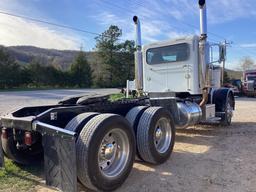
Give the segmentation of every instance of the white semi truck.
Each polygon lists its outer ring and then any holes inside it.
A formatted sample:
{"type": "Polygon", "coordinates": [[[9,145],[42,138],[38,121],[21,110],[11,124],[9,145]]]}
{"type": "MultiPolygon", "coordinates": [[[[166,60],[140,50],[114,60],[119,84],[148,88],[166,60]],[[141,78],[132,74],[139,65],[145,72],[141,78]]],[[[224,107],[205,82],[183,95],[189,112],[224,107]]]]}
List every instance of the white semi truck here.
{"type": "Polygon", "coordinates": [[[176,128],[185,128],[200,123],[211,121],[218,121],[224,125],[230,125],[232,117],[232,113],[235,107],[235,102],[232,90],[220,87],[221,71],[220,63],[225,59],[225,45],[218,44],[220,56],[216,63],[210,59],[211,45],[207,40],[206,9],[205,0],[199,0],[201,31],[201,35],[182,38],[141,46],[140,23],[138,17],[133,18],[137,33],[137,50],[135,54],[136,77],[135,82],[137,96],[133,98],[121,99],[117,101],[110,101],[107,96],[95,96],[91,97],[83,96],[72,97],[61,101],[55,105],[31,107],[26,107],[2,116],[0,121],[1,137],[0,164],[4,167],[3,154],[17,163],[24,164],[30,164],[36,161],[44,159],[44,163],[46,184],[67,192],[77,192],[77,177],[84,186],[93,190],[106,191],[116,190],[123,183],[130,173],[136,155],[143,161],[157,165],[165,162],[171,154],[174,146],[176,128]]]}

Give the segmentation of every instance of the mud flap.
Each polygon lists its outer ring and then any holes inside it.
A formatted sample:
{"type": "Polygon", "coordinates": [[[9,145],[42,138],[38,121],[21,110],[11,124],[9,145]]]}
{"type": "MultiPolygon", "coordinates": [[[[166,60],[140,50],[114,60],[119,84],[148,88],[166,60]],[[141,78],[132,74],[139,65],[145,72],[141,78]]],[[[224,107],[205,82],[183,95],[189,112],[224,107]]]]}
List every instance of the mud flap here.
{"type": "Polygon", "coordinates": [[[44,150],[44,165],[46,181],[46,185],[57,188],[64,192],[77,192],[77,178],[76,161],[75,138],[75,133],[56,127],[47,124],[36,122],[35,127],[37,131],[41,132],[43,138],[42,142],[44,150]]]}
{"type": "Polygon", "coordinates": [[[2,143],[1,139],[2,137],[1,132],[2,134],[2,129],[0,129],[0,133],[1,131],[0,136],[0,168],[4,167],[4,155],[2,147],[2,143]]]}

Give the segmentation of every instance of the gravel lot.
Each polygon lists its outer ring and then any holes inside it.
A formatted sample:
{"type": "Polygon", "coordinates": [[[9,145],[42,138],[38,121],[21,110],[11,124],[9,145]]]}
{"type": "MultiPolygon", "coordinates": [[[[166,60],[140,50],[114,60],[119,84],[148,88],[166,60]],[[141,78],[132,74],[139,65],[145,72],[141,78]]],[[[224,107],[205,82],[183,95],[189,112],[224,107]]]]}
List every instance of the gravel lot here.
{"type": "MultiPolygon", "coordinates": [[[[153,166],[139,162],[134,163],[134,168],[127,180],[117,192],[143,191],[165,191],[182,192],[186,191],[201,192],[209,191],[210,192],[256,192],[256,111],[256,99],[252,98],[236,98],[236,109],[231,127],[223,127],[211,125],[202,125],[184,130],[177,131],[176,144],[171,158],[165,163],[159,166],[153,166]]],[[[59,99],[65,96],[84,93],[90,93],[95,92],[108,93],[118,91],[114,90],[58,90],[22,92],[0,92],[0,114],[8,110],[12,110],[19,107],[31,105],[54,104],[59,99]]],[[[34,191],[53,191],[41,186],[37,186],[34,191]]],[[[81,187],[80,187],[81,191],[89,191],[81,187]]]]}
{"type": "Polygon", "coordinates": [[[177,131],[176,142],[172,156],[165,164],[158,166],[151,166],[139,163],[135,163],[133,171],[127,181],[119,191],[163,191],[182,192],[186,191],[193,192],[256,192],[256,103],[256,99],[248,98],[237,98],[236,109],[232,126],[228,127],[210,126],[202,126],[192,127],[186,130],[181,131],[177,131]]]}

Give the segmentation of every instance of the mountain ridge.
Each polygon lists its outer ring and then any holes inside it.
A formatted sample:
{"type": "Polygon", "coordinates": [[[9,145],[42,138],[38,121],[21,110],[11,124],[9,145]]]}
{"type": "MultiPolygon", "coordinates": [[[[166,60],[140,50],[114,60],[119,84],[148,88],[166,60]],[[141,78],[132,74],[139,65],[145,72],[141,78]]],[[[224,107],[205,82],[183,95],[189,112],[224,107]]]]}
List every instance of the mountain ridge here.
{"type": "MultiPolygon", "coordinates": [[[[8,51],[11,57],[21,64],[26,64],[30,63],[34,60],[38,61],[40,64],[45,65],[52,65],[57,66],[61,69],[63,70],[67,70],[74,60],[74,59],[79,52],[80,51],[74,50],[65,50],[49,49],[41,48],[33,46],[8,46],[10,47],[5,47],[8,51]]],[[[90,56],[91,52],[86,52],[89,60],[90,56]]]]}

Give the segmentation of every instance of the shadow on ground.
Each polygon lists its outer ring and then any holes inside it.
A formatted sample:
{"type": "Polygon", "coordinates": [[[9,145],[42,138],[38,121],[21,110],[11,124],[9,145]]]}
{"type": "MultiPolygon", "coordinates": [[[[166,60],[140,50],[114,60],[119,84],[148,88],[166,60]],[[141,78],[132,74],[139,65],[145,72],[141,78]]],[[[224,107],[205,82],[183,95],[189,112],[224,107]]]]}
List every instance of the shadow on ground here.
{"type": "MultiPolygon", "coordinates": [[[[228,151],[226,151],[228,145],[232,146],[232,137],[226,137],[234,135],[237,136],[252,135],[256,135],[256,127],[255,122],[235,122],[229,127],[225,127],[213,125],[202,125],[195,127],[191,127],[184,130],[177,130],[176,141],[173,153],[168,161],[161,165],[156,166],[138,161],[135,162],[134,167],[130,175],[124,184],[116,192],[149,191],[175,191],[201,191],[221,191],[228,186],[231,185],[230,182],[235,182],[233,177],[231,181],[226,176],[225,172],[226,166],[226,162],[234,164],[237,154],[227,155],[228,151]]],[[[40,191],[55,191],[45,188],[45,187],[42,181],[44,177],[43,172],[43,164],[26,167],[22,166],[18,166],[18,170],[11,170],[7,175],[17,179],[16,189],[20,187],[19,183],[24,183],[27,185],[37,185],[36,192],[39,186],[40,191]],[[19,173],[20,170],[24,171],[26,173],[19,173]]],[[[90,191],[78,183],[79,191],[90,191]]],[[[235,139],[239,140],[240,136],[235,139]]],[[[245,142],[243,139],[241,142],[245,142]]],[[[238,157],[242,159],[244,157],[238,157]]]]}

